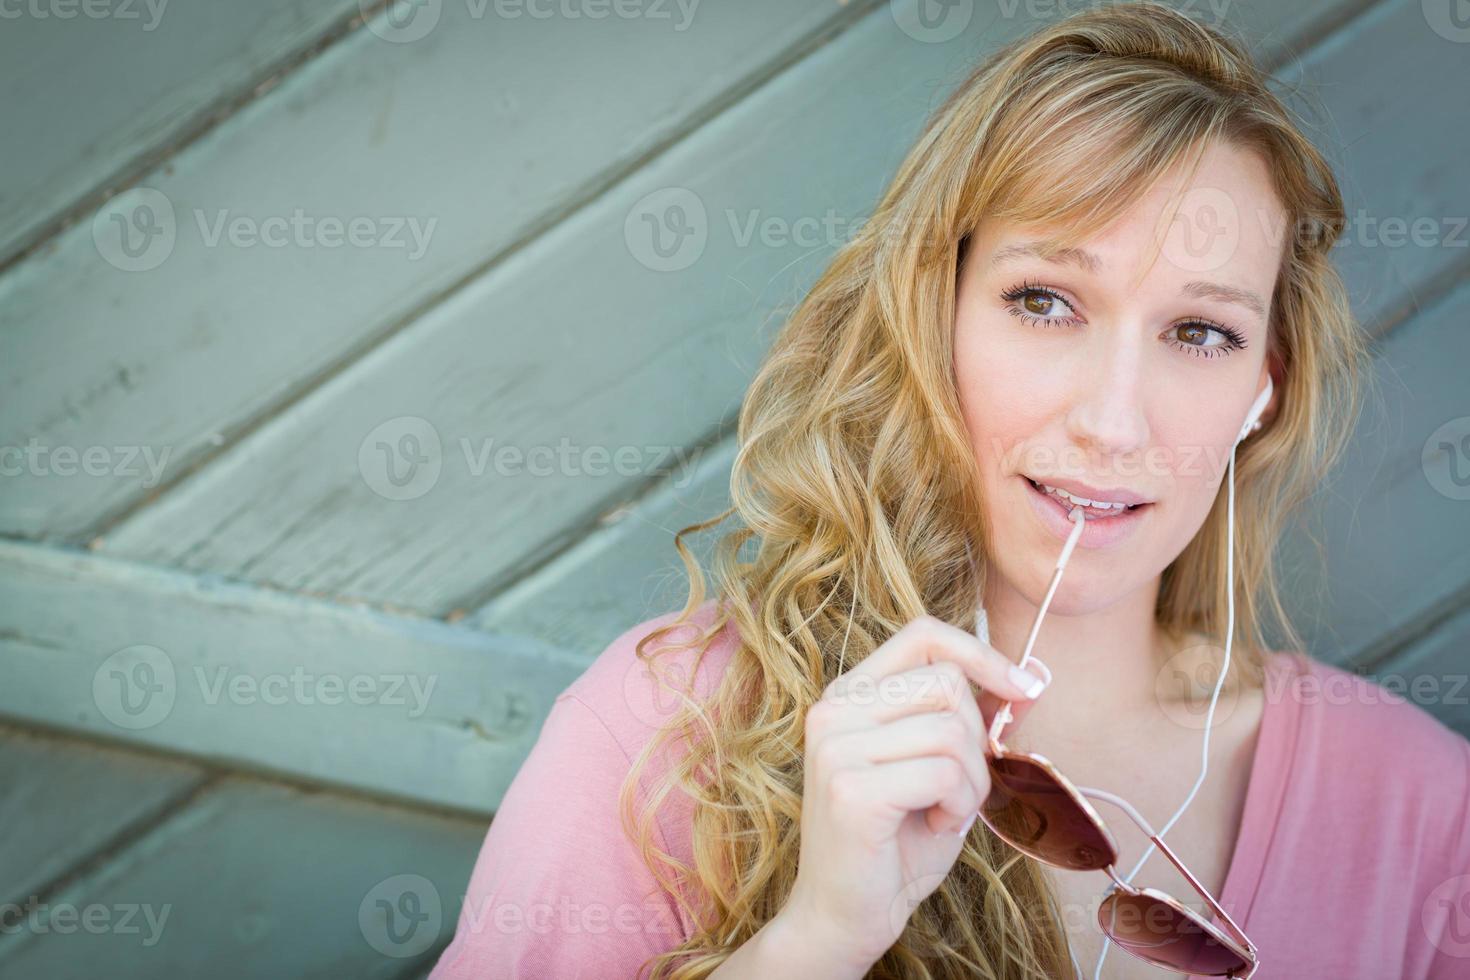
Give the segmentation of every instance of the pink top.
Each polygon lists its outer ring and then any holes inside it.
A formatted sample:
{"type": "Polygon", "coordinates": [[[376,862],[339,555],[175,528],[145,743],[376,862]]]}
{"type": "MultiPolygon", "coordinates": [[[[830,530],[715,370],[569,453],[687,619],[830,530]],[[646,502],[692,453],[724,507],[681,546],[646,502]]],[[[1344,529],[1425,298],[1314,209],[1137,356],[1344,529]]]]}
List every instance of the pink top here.
{"type": "MultiPolygon", "coordinates": [[[[1470,977],[1470,742],[1412,702],[1364,678],[1300,654],[1273,653],[1268,661],[1267,695],[1240,830],[1220,901],[1257,946],[1263,963],[1254,980],[1318,977],[1449,980],[1470,977]]],[[[616,810],[618,786],[658,723],[677,707],[660,703],[633,646],[639,637],[677,617],[669,613],[635,626],[617,638],[554,702],[533,749],[508,788],[479,853],[454,937],[428,980],[461,980],[646,977],[645,959],[681,943],[691,927],[622,833],[616,810]]],[[[691,802],[675,789],[658,812],[657,845],[691,864],[691,802]]],[[[702,696],[712,689],[733,650],[734,625],[730,623],[709,649],[693,688],[702,696]]],[[[679,650],[658,659],[688,669],[693,655],[679,650]]],[[[698,610],[699,623],[713,621],[713,601],[698,610]]]]}

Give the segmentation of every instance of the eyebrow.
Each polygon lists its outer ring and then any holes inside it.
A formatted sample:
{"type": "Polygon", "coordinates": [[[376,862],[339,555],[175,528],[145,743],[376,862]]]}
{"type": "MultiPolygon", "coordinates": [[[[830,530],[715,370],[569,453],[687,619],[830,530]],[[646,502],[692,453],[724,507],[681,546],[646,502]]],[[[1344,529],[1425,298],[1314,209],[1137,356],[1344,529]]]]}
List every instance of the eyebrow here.
{"type": "MultiPolygon", "coordinates": [[[[1094,275],[1102,273],[1103,261],[1095,254],[1080,248],[1060,247],[1050,256],[1043,254],[1043,242],[1029,242],[1004,246],[993,254],[990,263],[993,267],[1013,258],[1034,257],[1057,264],[1068,264],[1077,266],[1094,275]]],[[[1263,317],[1267,315],[1267,307],[1260,295],[1254,291],[1203,280],[1194,280],[1183,285],[1182,291],[1192,296],[1215,299],[1240,305],[1263,317]]]]}

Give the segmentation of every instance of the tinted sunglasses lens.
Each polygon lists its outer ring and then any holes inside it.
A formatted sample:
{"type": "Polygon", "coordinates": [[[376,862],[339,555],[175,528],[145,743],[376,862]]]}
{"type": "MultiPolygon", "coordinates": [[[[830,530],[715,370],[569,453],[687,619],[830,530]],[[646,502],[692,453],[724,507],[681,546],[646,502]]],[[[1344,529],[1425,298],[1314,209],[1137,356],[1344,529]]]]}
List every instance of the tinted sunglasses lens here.
{"type": "Polygon", "coordinates": [[[1096,870],[1106,868],[1114,859],[1113,848],[1091,817],[1044,767],[1025,759],[988,757],[992,788],[980,815],[994,832],[1017,850],[1053,865],[1072,870],[1096,870]]]}
{"type": "Polygon", "coordinates": [[[1099,923],[1103,931],[1116,943],[1135,955],[1152,963],[1187,974],[1206,976],[1223,976],[1244,971],[1248,964],[1241,956],[1224,945],[1196,919],[1168,903],[1147,895],[1136,896],[1116,893],[1104,900],[1099,910],[1099,923]]]}

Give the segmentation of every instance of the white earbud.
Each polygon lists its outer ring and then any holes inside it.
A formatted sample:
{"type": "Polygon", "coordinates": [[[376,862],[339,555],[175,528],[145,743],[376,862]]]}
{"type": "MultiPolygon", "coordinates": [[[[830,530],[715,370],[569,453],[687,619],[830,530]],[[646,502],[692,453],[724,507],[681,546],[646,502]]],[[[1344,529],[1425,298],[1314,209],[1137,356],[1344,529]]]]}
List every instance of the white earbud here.
{"type": "Polygon", "coordinates": [[[1259,430],[1262,426],[1260,418],[1268,403],[1273,391],[1273,382],[1268,374],[1265,386],[1255,400],[1249,410],[1236,440],[1237,444],[1255,431],[1259,430]]]}

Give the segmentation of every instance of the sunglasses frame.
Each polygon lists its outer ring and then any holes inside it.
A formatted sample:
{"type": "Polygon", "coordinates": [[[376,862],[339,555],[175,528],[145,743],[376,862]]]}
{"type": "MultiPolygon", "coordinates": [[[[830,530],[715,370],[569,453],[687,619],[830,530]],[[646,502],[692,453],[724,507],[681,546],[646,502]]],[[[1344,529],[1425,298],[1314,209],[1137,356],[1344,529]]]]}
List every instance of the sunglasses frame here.
{"type": "MultiPolygon", "coordinates": [[[[1113,881],[1104,895],[1104,905],[1114,891],[1136,898],[1147,898],[1163,902],[1198,926],[1222,946],[1241,957],[1245,964],[1244,972],[1232,970],[1222,975],[1237,980],[1247,980],[1256,973],[1260,965],[1258,950],[1220,904],[1187,868],[1137,810],[1122,798],[1102,790],[1076,786],[1047,759],[1037,753],[1007,749],[1000,741],[1000,735],[1012,718],[1011,701],[1003,701],[993,717],[987,733],[988,767],[996,760],[1008,758],[1028,762],[1041,768],[1063,791],[1092,823],[1108,846],[1108,863],[1103,869],[1113,881]],[[1115,868],[1119,855],[1116,840],[1093,806],[1088,802],[1088,798],[1110,803],[1123,810],[1139,828],[1180,872],[1213,912],[1229,930],[1229,934],[1171,896],[1152,888],[1137,888],[1119,877],[1115,868]]],[[[1082,519],[1079,513],[1077,526],[1058,560],[1047,591],[1032,624],[1020,666],[1025,666],[1048,607],[1059,583],[1072,548],[1081,532],[1082,519]]],[[[992,832],[1011,847],[1043,863],[1066,870],[1079,870],[1043,858],[1017,845],[991,823],[981,807],[978,816],[992,832]]],[[[1133,950],[1115,938],[1102,921],[1102,910],[1099,906],[1099,928],[1129,954],[1154,966],[1180,973],[1186,972],[1155,961],[1133,950]]]]}
{"type": "MultiPolygon", "coordinates": [[[[1107,843],[1109,860],[1103,869],[1113,881],[1103,899],[1114,892],[1163,902],[1196,925],[1225,948],[1240,957],[1246,965],[1245,972],[1233,970],[1220,976],[1247,980],[1260,968],[1257,950],[1243,931],[1136,810],[1124,800],[1108,792],[1072,784],[1047,758],[1035,753],[1007,749],[993,734],[988,740],[992,758],[1025,761],[1041,768],[1088,818],[1107,843]],[[1229,929],[1233,936],[1167,894],[1149,887],[1139,888],[1120,878],[1115,869],[1119,854],[1116,840],[1087,798],[1112,803],[1122,809],[1180,872],[1211,909],[1229,929]]],[[[989,829],[1010,846],[1043,863],[1065,870],[1082,870],[1048,860],[1015,843],[992,823],[981,809],[979,816],[989,829]]],[[[1165,969],[1175,969],[1138,953],[1112,935],[1102,920],[1102,905],[1099,909],[1099,927],[1123,950],[1151,965],[1165,969]]]]}

